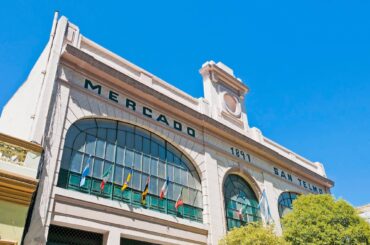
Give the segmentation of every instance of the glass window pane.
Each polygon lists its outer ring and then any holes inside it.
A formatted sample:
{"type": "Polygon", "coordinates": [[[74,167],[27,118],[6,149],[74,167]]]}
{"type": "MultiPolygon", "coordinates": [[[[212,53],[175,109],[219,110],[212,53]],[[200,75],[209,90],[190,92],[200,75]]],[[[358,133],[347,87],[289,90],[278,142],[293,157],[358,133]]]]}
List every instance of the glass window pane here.
{"type": "Polygon", "coordinates": [[[83,152],[84,151],[85,141],[86,134],[85,133],[81,133],[79,134],[78,134],[75,140],[74,144],[73,149],[76,150],[83,152]]]}
{"type": "Polygon", "coordinates": [[[93,173],[93,177],[97,178],[101,178],[103,174],[102,171],[103,165],[103,161],[99,159],[95,159],[94,162],[93,173]]]}
{"type": "Polygon", "coordinates": [[[62,158],[61,167],[63,169],[69,170],[70,168],[71,163],[70,158],[71,160],[71,149],[70,149],[66,147],[63,150],[63,154],[62,158]]]}
{"type": "Polygon", "coordinates": [[[104,158],[105,148],[105,141],[101,139],[98,138],[97,141],[96,147],[96,151],[95,155],[101,158],[104,158]]]}
{"type": "Polygon", "coordinates": [[[158,157],[158,144],[153,141],[151,143],[151,155],[155,157],[158,157]]]}
{"type": "Polygon", "coordinates": [[[158,164],[158,176],[162,178],[165,178],[166,177],[165,172],[165,163],[163,161],[159,161],[158,164]]]}
{"type": "Polygon", "coordinates": [[[180,172],[181,171],[178,167],[174,167],[174,181],[177,183],[181,183],[180,172]]]}
{"type": "Polygon", "coordinates": [[[73,148],[73,144],[77,135],[82,131],[74,125],[71,125],[67,132],[65,142],[65,146],[70,147],[68,148],[73,148]]]}
{"type": "Polygon", "coordinates": [[[117,124],[117,122],[113,120],[99,119],[96,120],[98,126],[96,127],[101,128],[108,128],[115,129],[117,124]]]}
{"type": "Polygon", "coordinates": [[[104,128],[98,128],[97,135],[97,137],[103,140],[107,139],[106,138],[106,129],[104,128]]]}
{"type": "Polygon", "coordinates": [[[183,188],[182,196],[184,203],[189,204],[189,189],[187,188],[183,188]]]}
{"type": "Polygon", "coordinates": [[[134,130],[134,126],[129,124],[123,123],[119,123],[118,125],[118,129],[121,130],[123,130],[128,132],[132,132],[133,134],[134,130]]]}
{"type": "Polygon", "coordinates": [[[125,135],[125,131],[118,131],[117,134],[117,144],[122,147],[124,147],[126,144],[125,135]]]}
{"type": "Polygon", "coordinates": [[[188,186],[196,189],[194,179],[190,172],[187,172],[188,177],[187,175],[188,181],[188,186]]]}
{"type": "Polygon", "coordinates": [[[115,183],[121,185],[123,184],[123,167],[121,166],[116,165],[115,167],[114,180],[115,183]]]}
{"type": "Polygon", "coordinates": [[[116,129],[108,129],[107,132],[107,141],[113,144],[116,144],[116,131],[117,133],[116,129]]]}
{"type": "Polygon", "coordinates": [[[173,196],[174,200],[178,200],[177,199],[179,195],[181,190],[181,186],[180,186],[177,184],[173,184],[173,196]]]}
{"type": "Polygon", "coordinates": [[[203,199],[202,192],[198,191],[196,193],[196,206],[200,208],[204,207],[203,206],[203,199]]]}
{"type": "Polygon", "coordinates": [[[193,206],[196,206],[196,190],[192,189],[189,189],[189,204],[193,206]]]}
{"type": "Polygon", "coordinates": [[[97,138],[93,137],[95,136],[87,135],[86,140],[86,150],[85,152],[89,154],[94,155],[95,153],[95,139],[97,138]]]}
{"type": "Polygon", "coordinates": [[[127,132],[126,135],[126,147],[130,148],[131,149],[135,148],[134,147],[134,134],[130,132],[127,132]]]}
{"type": "Polygon", "coordinates": [[[150,161],[151,161],[150,157],[144,155],[143,158],[143,170],[141,170],[145,173],[148,173],[149,175],[150,171],[150,161]]]}
{"type": "Polygon", "coordinates": [[[175,155],[174,156],[174,164],[178,166],[182,166],[181,165],[180,157],[179,157],[175,155]]]}
{"type": "Polygon", "coordinates": [[[141,165],[142,155],[140,153],[136,152],[134,154],[134,169],[137,170],[141,170],[141,165]]]}
{"type": "Polygon", "coordinates": [[[135,135],[135,150],[140,151],[141,153],[142,149],[142,145],[143,141],[141,136],[137,135],[135,135]]]}
{"type": "Polygon", "coordinates": [[[119,146],[117,146],[117,150],[116,148],[117,152],[116,163],[120,165],[124,165],[124,152],[125,152],[124,148],[123,148],[119,146]]]}
{"type": "Polygon", "coordinates": [[[115,145],[107,142],[106,145],[107,143],[106,148],[106,156],[105,158],[106,160],[114,162],[115,160],[115,145]]]}
{"type": "Polygon", "coordinates": [[[125,155],[125,166],[130,167],[134,166],[133,165],[134,157],[134,152],[130,150],[126,150],[125,155]]]}
{"type": "Polygon", "coordinates": [[[165,146],[165,141],[163,139],[156,135],[155,134],[151,134],[151,137],[152,141],[159,145],[163,147],[165,146]]]}
{"type": "Polygon", "coordinates": [[[81,153],[74,151],[72,155],[71,162],[71,169],[69,169],[73,172],[80,173],[81,171],[82,155],[81,153]]]}
{"type": "Polygon", "coordinates": [[[171,200],[174,200],[173,189],[173,182],[170,182],[168,186],[167,198],[171,200]]]}
{"type": "Polygon", "coordinates": [[[86,129],[85,132],[88,136],[89,135],[96,137],[97,135],[97,128],[88,128],[90,129],[86,129]]]}
{"type": "Polygon", "coordinates": [[[174,161],[174,157],[172,152],[168,151],[167,152],[167,161],[173,163],[174,161]]]}
{"type": "Polygon", "coordinates": [[[150,170],[151,168],[151,175],[157,176],[157,171],[158,167],[157,163],[158,164],[156,159],[152,158],[151,161],[150,170]]]}
{"type": "Polygon", "coordinates": [[[173,171],[174,167],[172,165],[168,164],[167,165],[167,175],[170,181],[174,181],[174,169],[173,171]]]}
{"type": "Polygon", "coordinates": [[[148,138],[144,138],[143,141],[143,152],[146,154],[150,154],[150,140],[148,138]]]}
{"type": "Polygon", "coordinates": [[[187,175],[187,171],[183,169],[182,168],[180,172],[181,176],[181,184],[186,185],[184,186],[188,186],[187,175]]]}
{"type": "Polygon", "coordinates": [[[165,160],[166,158],[166,154],[165,156],[166,151],[164,147],[160,146],[159,147],[159,157],[161,160],[165,160]]]}
{"type": "Polygon", "coordinates": [[[131,182],[132,180],[132,188],[133,188],[139,191],[142,191],[140,185],[141,174],[139,172],[135,171],[134,172],[131,182]]]}
{"type": "MultiPolygon", "coordinates": [[[[150,177],[149,188],[149,193],[155,195],[156,195],[157,180],[158,179],[152,176],[150,177]]],[[[142,181],[144,181],[144,183],[142,183],[142,188],[143,190],[145,185],[146,179],[146,177],[145,179],[143,175],[142,181]]]]}

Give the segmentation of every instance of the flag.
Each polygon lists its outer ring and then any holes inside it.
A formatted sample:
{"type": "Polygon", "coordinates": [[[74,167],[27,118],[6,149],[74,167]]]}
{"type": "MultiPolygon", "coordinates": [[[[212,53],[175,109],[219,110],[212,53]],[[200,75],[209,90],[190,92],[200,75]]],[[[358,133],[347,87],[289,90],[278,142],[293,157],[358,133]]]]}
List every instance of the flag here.
{"type": "Polygon", "coordinates": [[[133,174],[133,170],[132,168],[128,175],[125,182],[124,183],[121,189],[122,192],[127,188],[131,178],[133,174]]]}
{"type": "Polygon", "coordinates": [[[167,178],[163,185],[161,189],[160,195],[160,199],[162,199],[166,196],[168,189],[169,182],[169,178],[167,178]]]}
{"type": "Polygon", "coordinates": [[[182,194],[183,188],[182,188],[180,193],[175,204],[175,207],[177,211],[178,207],[184,205],[184,203],[182,199],[182,194]]]}
{"type": "Polygon", "coordinates": [[[86,176],[88,176],[90,172],[90,165],[91,155],[90,155],[87,160],[86,162],[87,162],[85,167],[82,173],[81,179],[80,182],[80,187],[81,187],[85,184],[86,176]]]}
{"type": "Polygon", "coordinates": [[[145,187],[142,193],[142,200],[141,200],[143,205],[147,204],[146,203],[146,197],[149,192],[149,184],[150,176],[148,176],[145,187]]]}
{"type": "Polygon", "coordinates": [[[108,180],[110,176],[110,171],[111,173],[112,166],[108,169],[107,170],[103,175],[103,177],[100,187],[101,191],[103,191],[106,183],[108,180]]]}
{"type": "Polygon", "coordinates": [[[273,223],[275,221],[272,218],[268,202],[267,197],[265,190],[263,190],[261,198],[259,202],[258,207],[260,210],[261,214],[264,218],[264,222],[267,224],[273,223]]]}
{"type": "Polygon", "coordinates": [[[243,218],[245,207],[242,203],[242,207],[237,211],[238,213],[239,219],[241,219],[242,221],[243,218]]]}

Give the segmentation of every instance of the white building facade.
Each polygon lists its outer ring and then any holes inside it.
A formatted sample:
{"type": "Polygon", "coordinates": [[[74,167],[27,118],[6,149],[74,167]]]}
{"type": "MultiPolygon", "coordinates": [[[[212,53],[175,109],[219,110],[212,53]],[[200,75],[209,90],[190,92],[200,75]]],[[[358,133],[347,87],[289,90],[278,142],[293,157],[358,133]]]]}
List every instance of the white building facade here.
{"type": "Polygon", "coordinates": [[[310,161],[268,139],[256,128],[249,127],[244,100],[249,88],[223,63],[207,62],[200,68],[204,89],[204,98],[193,98],[155,76],[107,50],[81,35],[79,28],[63,17],[56,16],[48,43],[26,81],[4,108],[0,122],[0,131],[30,142],[40,144],[44,150],[38,189],[30,224],[24,240],[25,244],[53,244],[71,239],[79,244],[216,244],[228,230],[254,221],[275,222],[277,233],[281,233],[280,218],[291,206],[291,202],[298,194],[315,193],[330,193],[333,182],[327,178],[322,164],[310,161]],[[259,204],[264,192],[267,198],[270,216],[262,211],[259,204]],[[161,198],[161,189],[164,183],[168,183],[165,195],[161,198]],[[148,192],[144,203],[142,194],[147,184],[148,192]],[[183,200],[183,205],[175,207],[179,199],[183,200]],[[83,173],[85,169],[88,169],[85,179],[83,173]],[[128,188],[122,188],[126,180],[128,188]]]}

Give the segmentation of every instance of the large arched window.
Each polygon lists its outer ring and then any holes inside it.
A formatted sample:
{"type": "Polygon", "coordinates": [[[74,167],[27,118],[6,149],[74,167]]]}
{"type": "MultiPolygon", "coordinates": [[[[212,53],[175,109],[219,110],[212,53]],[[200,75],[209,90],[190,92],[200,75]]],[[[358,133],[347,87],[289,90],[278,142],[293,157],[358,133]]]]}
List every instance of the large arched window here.
{"type": "Polygon", "coordinates": [[[261,220],[260,212],[258,206],[258,201],[255,194],[252,189],[247,182],[243,180],[240,176],[236,175],[229,175],[226,180],[224,185],[224,189],[225,205],[227,225],[227,229],[230,230],[235,227],[239,227],[246,224],[250,222],[261,220]]]}
{"type": "Polygon", "coordinates": [[[278,205],[279,215],[281,219],[284,215],[292,210],[292,206],[293,200],[295,200],[299,195],[299,194],[291,192],[283,192],[279,197],[278,201],[278,205]]]}
{"type": "Polygon", "coordinates": [[[124,202],[134,206],[138,206],[196,221],[202,222],[202,196],[200,179],[194,167],[187,157],[165,140],[146,130],[133,125],[112,120],[98,119],[83,119],[73,124],[67,132],[58,182],[58,186],[124,202]],[[144,206],[141,198],[147,182],[149,175],[149,192],[144,206]],[[81,186],[82,173],[87,164],[89,162],[90,170],[84,184],[81,186]],[[164,198],[159,199],[161,188],[168,178],[168,186],[167,193],[164,198]],[[177,209],[174,206],[180,194],[184,204],[177,209]],[[133,173],[126,189],[122,192],[122,187],[129,174],[133,173]],[[101,186],[103,179],[108,180],[102,190],[101,186]]]}

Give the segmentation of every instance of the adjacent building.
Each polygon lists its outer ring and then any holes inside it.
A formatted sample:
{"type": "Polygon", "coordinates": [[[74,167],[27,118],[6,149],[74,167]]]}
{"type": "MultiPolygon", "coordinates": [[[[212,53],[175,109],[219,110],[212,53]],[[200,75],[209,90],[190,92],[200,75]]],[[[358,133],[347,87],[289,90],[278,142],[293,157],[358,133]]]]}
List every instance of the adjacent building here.
{"type": "Polygon", "coordinates": [[[309,193],[329,193],[333,183],[326,175],[322,164],[308,160],[266,137],[257,128],[249,126],[245,103],[249,88],[234,74],[233,70],[220,62],[209,61],[203,64],[199,71],[203,82],[204,98],[194,98],[152,74],[93,42],[81,34],[79,28],[64,17],[55,17],[49,41],[26,81],[4,108],[0,121],[0,131],[28,142],[42,146],[43,151],[38,188],[24,244],[53,244],[74,242],[76,244],[214,244],[231,229],[253,221],[274,222],[278,233],[281,233],[280,218],[291,209],[291,204],[297,195],[309,193]]]}
{"type": "Polygon", "coordinates": [[[0,244],[20,244],[26,223],[27,217],[32,199],[36,190],[38,181],[37,176],[42,150],[40,145],[29,142],[7,135],[0,133],[0,244]]]}

